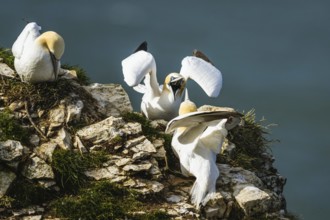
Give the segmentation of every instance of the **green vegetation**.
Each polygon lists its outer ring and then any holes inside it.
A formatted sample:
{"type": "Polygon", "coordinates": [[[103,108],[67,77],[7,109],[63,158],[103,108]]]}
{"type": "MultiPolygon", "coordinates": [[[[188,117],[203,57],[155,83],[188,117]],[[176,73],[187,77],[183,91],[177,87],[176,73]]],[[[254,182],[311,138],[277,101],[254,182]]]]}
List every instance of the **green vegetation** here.
{"type": "Polygon", "coordinates": [[[159,211],[155,212],[151,211],[149,214],[136,215],[133,213],[143,210],[142,204],[139,200],[139,196],[136,192],[106,181],[91,182],[89,186],[80,189],[77,195],[73,196],[66,196],[55,201],[50,206],[51,214],[57,217],[62,217],[72,219],[94,219],[98,220],[109,219],[123,219],[127,218],[132,219],[170,219],[165,213],[159,211]]]}
{"type": "Polygon", "coordinates": [[[226,155],[220,155],[220,161],[228,163],[234,166],[239,166],[245,168],[245,169],[258,170],[263,163],[264,162],[262,154],[269,150],[269,144],[272,142],[268,140],[264,136],[268,134],[266,131],[266,127],[261,124],[262,121],[257,122],[255,118],[255,114],[254,110],[247,112],[243,117],[244,122],[243,125],[235,127],[234,129],[230,130],[228,136],[227,135],[228,140],[236,145],[236,147],[230,157],[226,155]]]}
{"type": "Polygon", "coordinates": [[[14,199],[10,197],[5,195],[6,196],[2,196],[0,199],[0,209],[3,208],[11,208],[12,206],[12,204],[15,200],[14,199]]]}
{"type": "Polygon", "coordinates": [[[12,206],[17,208],[18,207],[24,207],[32,205],[39,205],[52,199],[55,196],[50,191],[45,189],[37,184],[23,177],[20,177],[15,180],[10,187],[10,188],[7,193],[8,196],[12,206]]]}
{"type": "Polygon", "coordinates": [[[14,55],[13,57],[12,53],[10,49],[7,49],[0,47],[0,58],[2,58],[4,63],[6,63],[10,68],[14,69],[14,55]]]}
{"type": "Polygon", "coordinates": [[[91,168],[101,167],[103,163],[109,160],[108,156],[102,151],[83,155],[75,152],[61,149],[57,149],[53,154],[52,165],[54,172],[56,176],[57,182],[64,192],[75,193],[79,190],[79,188],[83,186],[87,183],[87,179],[85,175],[84,176],[84,171],[91,168]]]}
{"type": "Polygon", "coordinates": [[[69,70],[73,70],[76,71],[77,77],[77,81],[82,85],[89,85],[91,82],[91,80],[87,75],[86,71],[77,65],[62,64],[61,68],[69,70]]]}
{"type": "Polygon", "coordinates": [[[14,115],[11,115],[9,110],[5,110],[0,112],[0,141],[5,141],[9,139],[14,140],[21,141],[24,143],[27,141],[28,133],[27,129],[23,128],[13,116],[14,115]]]}

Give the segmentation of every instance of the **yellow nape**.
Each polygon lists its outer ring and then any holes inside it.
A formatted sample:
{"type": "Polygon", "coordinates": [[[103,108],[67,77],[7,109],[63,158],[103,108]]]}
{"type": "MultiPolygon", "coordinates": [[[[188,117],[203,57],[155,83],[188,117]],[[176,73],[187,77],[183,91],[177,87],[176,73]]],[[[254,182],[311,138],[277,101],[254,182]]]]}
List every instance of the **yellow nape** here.
{"type": "Polygon", "coordinates": [[[57,59],[59,60],[62,56],[64,52],[65,46],[64,40],[60,35],[55,32],[51,31],[47,31],[40,35],[36,40],[36,42],[37,42],[44,46],[52,53],[53,53],[56,58],[57,59]]]}
{"type": "Polygon", "coordinates": [[[179,115],[187,114],[188,113],[197,111],[197,106],[194,104],[196,103],[194,103],[189,100],[185,100],[185,101],[181,103],[179,110],[179,115]]]}

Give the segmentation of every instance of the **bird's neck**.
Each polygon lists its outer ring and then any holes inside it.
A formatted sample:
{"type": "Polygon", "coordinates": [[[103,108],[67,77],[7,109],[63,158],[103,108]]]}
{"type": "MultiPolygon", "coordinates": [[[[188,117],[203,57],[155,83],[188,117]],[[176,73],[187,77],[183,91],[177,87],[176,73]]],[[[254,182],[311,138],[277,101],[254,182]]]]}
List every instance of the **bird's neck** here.
{"type": "Polygon", "coordinates": [[[153,96],[156,97],[160,96],[160,93],[159,84],[157,80],[156,71],[156,69],[153,69],[149,74],[149,78],[151,90],[153,96]]]}

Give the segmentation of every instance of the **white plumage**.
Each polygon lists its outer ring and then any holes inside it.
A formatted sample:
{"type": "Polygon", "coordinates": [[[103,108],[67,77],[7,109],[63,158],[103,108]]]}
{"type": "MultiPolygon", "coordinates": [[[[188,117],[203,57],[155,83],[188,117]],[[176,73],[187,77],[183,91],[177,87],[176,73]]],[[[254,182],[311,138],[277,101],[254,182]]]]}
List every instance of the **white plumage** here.
{"type": "Polygon", "coordinates": [[[15,58],[14,63],[17,74],[19,75],[22,81],[34,83],[46,81],[52,81],[56,80],[60,69],[60,59],[64,52],[64,47],[65,47],[63,38],[55,32],[51,31],[46,32],[40,35],[41,27],[34,22],[30,22],[32,23],[27,24],[12,46],[12,51],[15,58]]]}
{"type": "Polygon", "coordinates": [[[219,171],[216,164],[216,155],[220,153],[223,142],[228,133],[226,127],[232,128],[237,125],[240,120],[232,120],[235,118],[240,118],[240,114],[236,112],[220,111],[215,111],[195,112],[197,108],[196,108],[195,104],[188,100],[185,100],[180,107],[180,115],[169,122],[166,129],[166,132],[170,132],[175,131],[172,140],[172,148],[180,161],[182,174],[186,176],[195,176],[196,180],[191,190],[191,196],[192,202],[198,209],[201,204],[204,205],[210,200],[216,191],[216,182],[219,175],[219,171]]]}
{"type": "Polygon", "coordinates": [[[156,70],[157,70],[155,60],[151,53],[144,50],[138,50],[122,61],[122,68],[125,82],[139,92],[144,94],[141,103],[141,110],[146,117],[150,119],[162,119],[169,120],[177,116],[179,108],[183,95],[187,80],[192,79],[198,83],[209,97],[216,97],[219,95],[222,85],[222,76],[220,71],[210,63],[200,58],[191,56],[185,57],[182,61],[182,65],[180,73],[171,73],[167,75],[164,81],[164,84],[160,86],[157,80],[156,70]],[[140,84],[144,77],[144,85],[140,84]]]}

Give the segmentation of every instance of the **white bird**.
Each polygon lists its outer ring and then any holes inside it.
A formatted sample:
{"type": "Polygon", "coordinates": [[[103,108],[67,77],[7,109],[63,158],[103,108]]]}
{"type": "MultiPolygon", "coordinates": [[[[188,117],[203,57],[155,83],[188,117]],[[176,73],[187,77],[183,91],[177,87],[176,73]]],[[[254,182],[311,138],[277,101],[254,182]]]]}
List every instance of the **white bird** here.
{"type": "Polygon", "coordinates": [[[186,93],[186,100],[180,105],[179,116],[171,120],[168,124],[166,130],[167,133],[175,131],[172,140],[172,147],[176,155],[180,159],[181,171],[184,176],[195,176],[196,179],[190,192],[192,202],[198,209],[201,204],[204,205],[211,199],[216,191],[216,182],[219,175],[219,171],[216,164],[216,156],[220,151],[225,138],[227,135],[227,130],[232,128],[237,125],[240,121],[241,114],[236,112],[222,111],[212,111],[196,112],[197,108],[195,104],[191,102],[186,93]]]}
{"type": "Polygon", "coordinates": [[[27,24],[12,46],[12,51],[15,58],[14,63],[15,68],[17,73],[20,77],[23,82],[29,82],[34,83],[48,81],[53,81],[57,79],[60,68],[60,59],[64,52],[65,46],[63,38],[57,33],[52,31],[48,31],[40,35],[41,27],[34,22],[32,22],[27,24]]]}
{"type": "Polygon", "coordinates": [[[209,97],[216,97],[219,95],[222,85],[222,76],[220,71],[209,62],[195,56],[188,56],[183,59],[180,73],[171,73],[167,75],[164,81],[164,84],[160,86],[157,80],[155,59],[151,53],[147,52],[147,43],[143,42],[134,53],[126,58],[122,62],[122,68],[125,82],[139,92],[144,94],[141,103],[141,110],[146,117],[150,119],[161,119],[170,120],[178,115],[179,107],[182,101],[185,86],[188,79],[192,79],[198,83],[209,97]],[[140,84],[144,77],[144,85],[140,84]]]}

